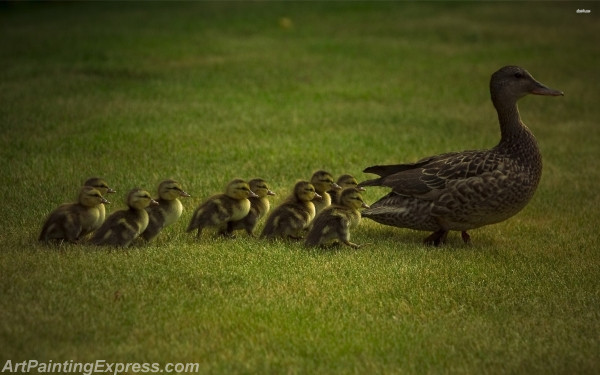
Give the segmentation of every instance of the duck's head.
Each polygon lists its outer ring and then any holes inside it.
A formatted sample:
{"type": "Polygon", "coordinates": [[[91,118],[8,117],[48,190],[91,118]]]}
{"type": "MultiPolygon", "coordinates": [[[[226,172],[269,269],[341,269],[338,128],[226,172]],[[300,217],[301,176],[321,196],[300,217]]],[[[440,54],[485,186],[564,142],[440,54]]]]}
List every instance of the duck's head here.
{"type": "Polygon", "coordinates": [[[129,192],[127,197],[126,202],[129,207],[137,210],[141,210],[151,205],[158,205],[158,202],[155,201],[147,191],[137,188],[135,188],[129,192]]]}
{"type": "Polygon", "coordinates": [[[235,179],[228,183],[226,189],[225,194],[231,198],[238,200],[246,199],[252,197],[258,197],[250,188],[248,183],[243,180],[239,179],[235,179]]]}
{"type": "Polygon", "coordinates": [[[340,201],[339,199],[341,205],[355,209],[362,208],[370,208],[364,201],[361,194],[360,190],[356,188],[347,188],[342,191],[340,197],[340,201]]]}
{"type": "Polygon", "coordinates": [[[316,198],[318,199],[323,198],[316,191],[314,185],[307,181],[300,181],[295,184],[294,189],[294,195],[297,200],[304,201],[311,201],[316,198]]]}
{"type": "Polygon", "coordinates": [[[526,70],[517,66],[505,66],[492,74],[490,82],[490,90],[492,98],[495,104],[498,100],[510,102],[514,102],[525,95],[530,94],[552,96],[560,96],[564,95],[562,91],[556,90],[548,87],[534,79],[532,75],[526,70]]]}
{"type": "Polygon", "coordinates": [[[275,193],[269,189],[268,185],[267,184],[263,179],[258,178],[250,181],[249,182],[249,186],[251,191],[261,198],[264,197],[271,195],[275,195],[275,193]]]}
{"type": "Polygon", "coordinates": [[[169,179],[170,180],[165,180],[160,183],[158,188],[159,198],[166,200],[173,200],[179,197],[190,197],[190,195],[184,191],[181,186],[177,181],[169,179]]]}
{"type": "Polygon", "coordinates": [[[79,194],[78,201],[81,205],[88,207],[94,207],[99,205],[103,203],[107,204],[111,203],[103,197],[99,190],[94,188],[90,186],[83,186],[80,190],[79,194]]]}
{"type": "Polygon", "coordinates": [[[343,189],[352,188],[356,188],[360,191],[365,191],[365,188],[361,187],[358,187],[358,181],[352,175],[346,174],[341,176],[337,179],[337,184],[343,189]]]}
{"type": "Polygon", "coordinates": [[[332,175],[328,172],[323,170],[319,170],[312,175],[310,182],[314,187],[317,192],[321,193],[325,192],[329,190],[338,190],[342,188],[334,182],[332,175]]]}
{"type": "Polygon", "coordinates": [[[109,187],[107,183],[101,178],[95,177],[91,177],[93,178],[90,178],[84,182],[84,186],[88,186],[92,187],[96,189],[103,195],[114,193],[116,193],[116,191],[109,187]]]}

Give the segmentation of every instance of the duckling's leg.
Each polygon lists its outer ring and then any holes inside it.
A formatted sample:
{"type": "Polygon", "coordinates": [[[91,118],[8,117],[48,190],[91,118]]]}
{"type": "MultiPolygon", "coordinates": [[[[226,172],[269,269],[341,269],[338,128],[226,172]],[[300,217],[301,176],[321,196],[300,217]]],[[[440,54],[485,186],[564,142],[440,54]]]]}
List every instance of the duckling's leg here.
{"type": "Polygon", "coordinates": [[[342,242],[346,245],[355,249],[361,248],[360,247],[360,245],[353,243],[347,240],[342,240],[342,242]]]}
{"type": "Polygon", "coordinates": [[[469,244],[471,239],[470,235],[466,232],[468,231],[462,231],[461,234],[462,240],[463,238],[464,243],[469,244]]]}
{"type": "Polygon", "coordinates": [[[442,229],[432,233],[431,235],[424,239],[423,243],[427,245],[432,245],[437,247],[445,243],[447,237],[448,231],[449,230],[446,230],[442,229]]]}

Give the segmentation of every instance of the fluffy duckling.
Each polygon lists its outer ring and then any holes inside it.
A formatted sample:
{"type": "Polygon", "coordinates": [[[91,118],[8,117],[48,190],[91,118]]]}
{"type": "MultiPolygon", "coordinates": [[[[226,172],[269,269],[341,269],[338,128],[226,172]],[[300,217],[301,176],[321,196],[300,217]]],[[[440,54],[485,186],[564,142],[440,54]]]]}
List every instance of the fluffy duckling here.
{"type": "Polygon", "coordinates": [[[313,203],[317,214],[330,205],[332,201],[330,196],[328,192],[330,190],[339,190],[342,188],[337,184],[335,183],[333,178],[331,174],[323,170],[319,170],[312,175],[310,182],[314,187],[317,194],[322,198],[317,198],[313,199],[313,203]]]}
{"type": "Polygon", "coordinates": [[[188,227],[187,233],[197,229],[197,237],[201,236],[203,228],[208,227],[219,227],[219,234],[227,234],[227,226],[229,222],[242,220],[249,213],[251,206],[249,198],[257,196],[250,188],[246,181],[239,179],[235,179],[227,185],[225,193],[212,196],[200,205],[195,211],[188,227]]]}
{"type": "Polygon", "coordinates": [[[312,227],[307,236],[305,243],[308,246],[319,246],[333,240],[338,240],[348,246],[359,249],[360,245],[350,242],[350,229],[357,227],[361,219],[359,208],[369,208],[362,198],[360,189],[354,188],[347,188],[342,191],[338,202],[323,210],[315,219],[312,227]]]}
{"type": "Polygon", "coordinates": [[[128,247],[146,228],[150,219],[145,208],[151,205],[159,205],[148,192],[137,188],[129,191],[126,201],[129,208],[123,210],[117,211],[110,215],[100,228],[92,235],[91,242],[96,245],[104,245],[120,247],[128,247]]]}
{"type": "MultiPolygon", "coordinates": [[[[116,193],[116,191],[108,186],[104,179],[96,177],[92,177],[84,182],[83,186],[89,186],[94,188],[100,192],[100,193],[104,198],[108,194],[116,193]]],[[[106,209],[103,203],[99,207],[100,215],[98,220],[95,224],[93,230],[98,229],[103,223],[106,217],[106,209]]]]}
{"type": "Polygon", "coordinates": [[[157,200],[159,204],[146,207],[149,217],[149,222],[147,227],[141,236],[145,241],[150,241],[158,235],[162,229],[172,224],[179,219],[183,211],[183,207],[178,197],[190,197],[190,195],[183,190],[179,182],[171,179],[162,181],[159,185],[158,190],[159,196],[157,200]]]}
{"type": "Polygon", "coordinates": [[[77,202],[64,204],[55,209],[48,217],[39,236],[39,241],[47,242],[54,239],[61,240],[65,240],[74,243],[78,242],[81,238],[93,231],[100,215],[100,208],[105,203],[109,203],[101,194],[98,190],[88,186],[83,186],[80,190],[77,202]]]}
{"type": "MultiPolygon", "coordinates": [[[[344,174],[338,178],[336,183],[340,186],[342,190],[349,188],[357,188],[361,191],[365,191],[366,189],[362,187],[358,187],[358,181],[353,176],[348,174],[344,174]]],[[[328,191],[331,198],[332,203],[338,203],[339,197],[338,193],[342,191],[338,189],[332,189],[328,191]]]]}
{"type": "Polygon", "coordinates": [[[238,221],[229,221],[227,231],[229,235],[235,230],[239,230],[244,229],[249,235],[254,237],[254,230],[257,224],[270,210],[270,203],[268,197],[276,194],[268,188],[268,184],[262,179],[258,178],[249,181],[249,186],[252,192],[253,192],[258,196],[249,198],[251,205],[249,213],[242,219],[238,221]]]}
{"type": "Polygon", "coordinates": [[[270,214],[268,218],[261,234],[261,238],[286,237],[294,239],[301,239],[301,231],[307,228],[315,216],[315,208],[313,200],[320,195],[315,191],[315,187],[307,181],[301,181],[296,183],[292,194],[270,214]]]}

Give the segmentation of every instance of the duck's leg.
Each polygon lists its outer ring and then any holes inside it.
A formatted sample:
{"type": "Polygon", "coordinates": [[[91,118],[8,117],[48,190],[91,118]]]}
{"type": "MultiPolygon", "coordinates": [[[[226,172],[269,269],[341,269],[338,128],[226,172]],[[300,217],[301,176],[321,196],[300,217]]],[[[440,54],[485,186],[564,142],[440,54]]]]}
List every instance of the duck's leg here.
{"type": "Polygon", "coordinates": [[[437,247],[445,243],[447,237],[448,231],[448,230],[441,229],[437,231],[432,233],[431,235],[424,239],[423,243],[427,245],[432,245],[437,247]]]}
{"type": "Polygon", "coordinates": [[[464,243],[469,244],[471,239],[470,235],[466,232],[468,231],[462,231],[461,234],[462,240],[463,238],[464,243]]]}

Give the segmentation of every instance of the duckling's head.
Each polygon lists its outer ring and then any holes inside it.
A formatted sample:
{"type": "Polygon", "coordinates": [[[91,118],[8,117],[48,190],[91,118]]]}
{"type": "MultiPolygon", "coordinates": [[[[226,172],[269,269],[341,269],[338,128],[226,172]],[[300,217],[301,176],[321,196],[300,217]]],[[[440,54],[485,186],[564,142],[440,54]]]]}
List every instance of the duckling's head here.
{"type": "Polygon", "coordinates": [[[335,183],[331,174],[323,170],[319,170],[312,175],[310,182],[318,193],[322,193],[333,189],[337,190],[341,189],[340,186],[335,183]]]}
{"type": "Polygon", "coordinates": [[[184,191],[181,186],[177,181],[169,179],[170,180],[165,180],[161,182],[158,188],[159,198],[166,200],[173,200],[179,197],[190,197],[190,195],[184,191]]]}
{"type": "Polygon", "coordinates": [[[311,201],[316,198],[319,199],[322,197],[316,192],[314,185],[307,181],[298,181],[294,187],[294,195],[297,200],[302,201],[311,201]]]}
{"type": "Polygon", "coordinates": [[[358,187],[358,182],[354,176],[347,174],[340,176],[337,181],[337,183],[342,189],[351,188],[356,188],[360,191],[365,191],[365,188],[361,187],[358,187]]]}
{"type": "Polygon", "coordinates": [[[158,202],[155,201],[147,191],[137,188],[135,188],[129,192],[127,198],[126,202],[129,207],[137,210],[141,210],[151,205],[158,205],[158,202]]]}
{"type": "Polygon", "coordinates": [[[341,205],[355,209],[362,208],[370,208],[364,201],[361,194],[360,190],[356,188],[347,188],[342,191],[339,201],[341,205]]]}
{"type": "Polygon", "coordinates": [[[246,199],[252,197],[258,197],[250,188],[247,182],[243,180],[239,179],[234,179],[227,185],[225,194],[229,197],[237,200],[241,200],[246,199]]]}
{"type": "Polygon", "coordinates": [[[508,102],[510,105],[520,98],[528,94],[552,96],[560,96],[564,95],[562,91],[552,89],[535,80],[527,70],[517,66],[505,66],[492,74],[490,82],[490,89],[493,101],[496,106],[501,103],[508,102]]]}
{"type": "Polygon", "coordinates": [[[94,207],[99,205],[103,203],[109,204],[110,202],[104,198],[102,196],[99,190],[94,188],[90,186],[83,186],[80,190],[79,194],[78,201],[81,205],[88,207],[94,207]]]}
{"type": "Polygon", "coordinates": [[[84,182],[84,186],[88,186],[92,187],[96,189],[103,195],[114,193],[116,193],[116,191],[109,187],[107,183],[101,178],[95,177],[91,177],[93,178],[90,178],[84,182]]]}
{"type": "Polygon", "coordinates": [[[258,178],[249,181],[249,186],[251,191],[261,198],[271,195],[275,195],[275,193],[269,189],[268,185],[267,184],[263,179],[258,178]]]}

